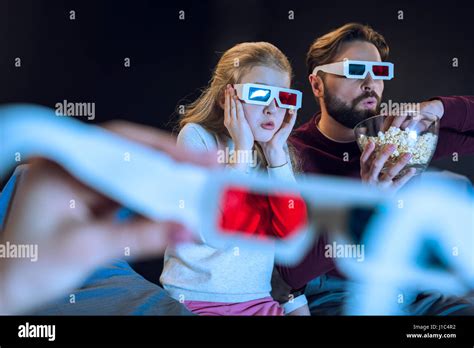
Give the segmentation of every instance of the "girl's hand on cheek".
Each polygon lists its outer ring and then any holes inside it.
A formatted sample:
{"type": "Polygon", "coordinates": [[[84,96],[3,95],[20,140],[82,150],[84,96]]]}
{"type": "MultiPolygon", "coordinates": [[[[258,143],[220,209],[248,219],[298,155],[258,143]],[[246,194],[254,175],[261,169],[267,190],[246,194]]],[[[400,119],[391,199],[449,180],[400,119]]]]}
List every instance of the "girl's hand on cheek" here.
{"type": "Polygon", "coordinates": [[[235,150],[252,150],[254,143],[254,139],[253,134],[247,121],[243,110],[241,101],[238,98],[233,87],[227,85],[225,92],[224,120],[224,124],[233,140],[235,144],[235,150]]]}
{"type": "Polygon", "coordinates": [[[297,110],[290,109],[287,112],[281,126],[279,130],[275,133],[270,141],[265,143],[260,143],[261,146],[270,167],[276,167],[284,165],[287,161],[287,157],[285,152],[284,147],[293,128],[295,123],[297,114],[297,110]]]}

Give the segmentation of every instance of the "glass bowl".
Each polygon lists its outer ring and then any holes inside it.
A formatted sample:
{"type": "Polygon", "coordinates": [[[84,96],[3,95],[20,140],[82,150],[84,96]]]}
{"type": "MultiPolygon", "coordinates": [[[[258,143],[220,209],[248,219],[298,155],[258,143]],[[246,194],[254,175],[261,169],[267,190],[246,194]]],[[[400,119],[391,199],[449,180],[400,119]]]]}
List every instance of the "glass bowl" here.
{"type": "Polygon", "coordinates": [[[357,143],[362,152],[367,144],[371,140],[375,145],[375,155],[379,152],[384,145],[389,144],[395,145],[395,149],[385,164],[381,172],[384,173],[388,167],[392,165],[405,153],[410,153],[412,157],[405,167],[400,171],[396,178],[402,176],[412,167],[416,170],[415,175],[420,174],[426,169],[435,151],[438,139],[439,127],[439,119],[430,115],[425,115],[417,111],[409,111],[401,113],[386,115],[379,115],[371,117],[357,124],[354,129],[357,143]]]}

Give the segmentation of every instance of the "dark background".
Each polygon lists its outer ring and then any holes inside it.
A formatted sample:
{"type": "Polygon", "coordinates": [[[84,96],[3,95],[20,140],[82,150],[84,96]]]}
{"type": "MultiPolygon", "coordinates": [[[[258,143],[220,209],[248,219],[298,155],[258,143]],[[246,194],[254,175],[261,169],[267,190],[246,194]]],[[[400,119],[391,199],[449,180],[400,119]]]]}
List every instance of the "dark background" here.
{"type": "MultiPolygon", "coordinates": [[[[474,94],[474,2],[449,0],[438,4],[427,1],[317,1],[302,0],[282,1],[259,0],[169,1],[80,1],[0,0],[0,103],[17,102],[33,102],[53,107],[58,102],[96,102],[96,118],[93,123],[119,118],[171,130],[177,119],[176,108],[198,96],[200,88],[206,85],[221,53],[237,43],[245,41],[270,41],[290,57],[295,72],[294,87],[303,91],[303,105],[297,125],[307,120],[317,109],[307,79],[305,60],[306,51],[314,39],[335,28],[352,21],[368,24],[385,36],[390,48],[389,61],[395,62],[395,80],[386,82],[384,98],[400,102],[418,102],[437,95],[459,95],[474,94]],[[22,67],[17,69],[13,63],[16,57],[21,57],[22,67]],[[131,68],[124,67],[124,57],[131,58],[131,68]],[[185,10],[185,21],[178,20],[179,10],[185,10]],[[69,10],[76,11],[76,20],[69,20],[69,10]],[[453,57],[459,58],[459,68],[452,67],[453,57]],[[288,20],[289,10],[294,11],[295,20],[288,20]],[[403,11],[404,19],[398,20],[398,10],[403,11]]],[[[468,157],[455,164],[448,160],[438,161],[433,165],[474,177],[473,157],[468,157]]]]}
{"type": "Polygon", "coordinates": [[[1,67],[0,102],[33,102],[51,106],[65,99],[74,102],[96,102],[96,122],[117,118],[126,119],[170,129],[169,122],[178,104],[195,99],[199,88],[206,85],[221,53],[238,42],[263,40],[273,43],[289,56],[295,71],[294,87],[304,92],[303,108],[299,113],[299,124],[307,119],[318,109],[307,81],[305,57],[308,48],[314,39],[339,26],[352,21],[368,24],[385,36],[391,50],[389,60],[395,63],[395,79],[386,83],[384,97],[401,102],[416,102],[437,95],[457,95],[474,94],[474,2],[449,0],[441,6],[428,1],[313,1],[305,0],[281,1],[258,0],[182,1],[114,1],[0,0],[0,59],[1,67]],[[14,57],[22,58],[22,68],[14,68],[14,57]],[[131,68],[124,68],[124,57],[131,57],[131,68]],[[185,10],[186,20],[178,20],[178,10],[185,10]],[[69,20],[69,10],[76,10],[76,21],[69,20]],[[459,58],[459,68],[452,67],[452,57],[459,58]],[[289,20],[287,13],[294,10],[295,20],[289,20]],[[404,20],[397,20],[399,10],[404,11],[404,20]]]}

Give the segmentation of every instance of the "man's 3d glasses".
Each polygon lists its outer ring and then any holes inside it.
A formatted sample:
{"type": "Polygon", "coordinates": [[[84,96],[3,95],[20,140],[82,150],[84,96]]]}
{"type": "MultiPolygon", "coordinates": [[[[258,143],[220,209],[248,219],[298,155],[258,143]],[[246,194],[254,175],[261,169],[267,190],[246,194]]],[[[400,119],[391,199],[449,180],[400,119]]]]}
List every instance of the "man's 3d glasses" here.
{"type": "Polygon", "coordinates": [[[316,75],[320,71],[346,77],[346,78],[359,79],[365,79],[369,72],[374,80],[380,79],[383,80],[391,80],[394,76],[394,64],[389,62],[366,61],[350,60],[346,59],[342,61],[318,66],[313,71],[313,75],[316,75]]]}

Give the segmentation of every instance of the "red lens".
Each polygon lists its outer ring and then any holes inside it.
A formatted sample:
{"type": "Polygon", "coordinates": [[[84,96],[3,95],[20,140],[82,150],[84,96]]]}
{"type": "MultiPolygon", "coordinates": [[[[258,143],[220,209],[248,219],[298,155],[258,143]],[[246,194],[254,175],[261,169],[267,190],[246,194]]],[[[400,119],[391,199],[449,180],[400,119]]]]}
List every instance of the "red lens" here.
{"type": "Polygon", "coordinates": [[[263,194],[249,191],[247,188],[237,187],[233,186],[225,190],[220,203],[221,211],[221,215],[219,219],[219,226],[222,232],[229,234],[239,235],[247,237],[254,237],[265,240],[272,239],[284,239],[292,235],[303,228],[307,223],[306,205],[301,197],[296,195],[278,194],[263,194]]]}
{"type": "Polygon", "coordinates": [[[297,94],[293,93],[280,91],[279,94],[279,99],[281,104],[284,105],[296,106],[297,104],[297,94]]]}
{"type": "Polygon", "coordinates": [[[387,66],[378,65],[374,65],[372,68],[372,70],[375,76],[388,76],[389,74],[389,67],[387,66]]]}

